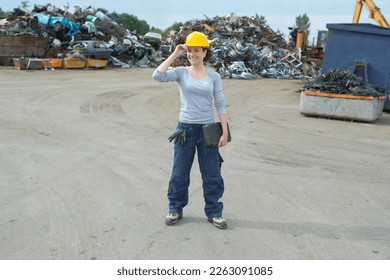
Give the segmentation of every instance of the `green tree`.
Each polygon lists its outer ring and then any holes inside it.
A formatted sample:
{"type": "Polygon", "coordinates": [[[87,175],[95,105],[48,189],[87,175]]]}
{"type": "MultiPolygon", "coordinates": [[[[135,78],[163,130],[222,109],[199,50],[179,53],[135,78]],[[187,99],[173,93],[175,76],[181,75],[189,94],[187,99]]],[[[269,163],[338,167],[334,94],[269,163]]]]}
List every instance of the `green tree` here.
{"type": "Polygon", "coordinates": [[[181,22],[176,22],[169,27],[164,30],[161,34],[166,35],[170,33],[172,31],[179,31],[180,29],[183,25],[183,23],[181,22]]]}
{"type": "Polygon", "coordinates": [[[118,18],[117,22],[123,26],[125,28],[131,31],[136,30],[138,34],[144,35],[146,33],[150,30],[150,26],[148,24],[145,20],[139,20],[136,16],[127,14],[128,13],[123,13],[118,15],[118,18]]]}
{"type": "Polygon", "coordinates": [[[0,9],[0,19],[6,18],[12,14],[12,12],[7,11],[3,11],[1,7],[0,9]]]}
{"type": "Polygon", "coordinates": [[[117,12],[115,12],[115,11],[111,13],[105,12],[101,11],[108,16],[108,17],[114,21],[119,23],[119,16],[117,12]]]}
{"type": "Polygon", "coordinates": [[[266,19],[264,15],[258,15],[256,12],[255,18],[256,20],[263,24],[267,24],[267,23],[266,19]]]}
{"type": "Polygon", "coordinates": [[[311,25],[310,20],[306,13],[305,14],[297,16],[296,18],[296,22],[295,24],[297,28],[302,29],[309,31],[310,25],[311,25]]]}
{"type": "Polygon", "coordinates": [[[22,0],[21,5],[23,8],[27,8],[29,5],[29,1],[23,1],[22,0]]]}
{"type": "Polygon", "coordinates": [[[160,34],[164,34],[164,32],[160,29],[153,26],[150,28],[150,32],[159,33],[160,34]]]}

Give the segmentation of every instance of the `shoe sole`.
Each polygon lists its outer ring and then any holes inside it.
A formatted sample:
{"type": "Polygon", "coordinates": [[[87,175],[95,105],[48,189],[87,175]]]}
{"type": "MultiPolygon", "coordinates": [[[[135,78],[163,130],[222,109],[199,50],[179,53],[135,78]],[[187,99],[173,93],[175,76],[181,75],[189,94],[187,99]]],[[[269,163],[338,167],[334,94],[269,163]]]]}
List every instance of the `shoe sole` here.
{"type": "Polygon", "coordinates": [[[211,219],[208,219],[209,222],[213,224],[213,225],[219,229],[225,229],[227,228],[227,224],[225,223],[221,225],[216,223],[213,223],[215,222],[211,219]]]}

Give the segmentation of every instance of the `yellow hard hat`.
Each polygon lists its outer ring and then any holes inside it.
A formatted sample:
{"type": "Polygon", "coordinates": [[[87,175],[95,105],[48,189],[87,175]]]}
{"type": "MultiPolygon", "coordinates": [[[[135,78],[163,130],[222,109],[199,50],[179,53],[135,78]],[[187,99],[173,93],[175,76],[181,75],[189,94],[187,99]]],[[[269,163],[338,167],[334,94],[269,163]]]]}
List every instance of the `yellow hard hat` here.
{"type": "Polygon", "coordinates": [[[194,31],[187,36],[185,44],[190,47],[205,47],[209,48],[210,46],[208,41],[206,35],[200,32],[194,31]]]}

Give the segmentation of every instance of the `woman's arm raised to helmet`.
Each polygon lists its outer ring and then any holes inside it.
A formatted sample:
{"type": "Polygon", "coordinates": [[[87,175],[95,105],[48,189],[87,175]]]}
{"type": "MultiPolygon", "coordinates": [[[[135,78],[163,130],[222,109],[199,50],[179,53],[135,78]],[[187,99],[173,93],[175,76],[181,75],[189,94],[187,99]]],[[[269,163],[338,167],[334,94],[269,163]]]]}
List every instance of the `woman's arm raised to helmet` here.
{"type": "Polygon", "coordinates": [[[161,63],[157,68],[158,71],[161,72],[166,72],[175,60],[177,58],[183,54],[184,54],[187,49],[187,46],[184,44],[180,44],[176,46],[174,52],[172,52],[170,56],[161,63]]]}

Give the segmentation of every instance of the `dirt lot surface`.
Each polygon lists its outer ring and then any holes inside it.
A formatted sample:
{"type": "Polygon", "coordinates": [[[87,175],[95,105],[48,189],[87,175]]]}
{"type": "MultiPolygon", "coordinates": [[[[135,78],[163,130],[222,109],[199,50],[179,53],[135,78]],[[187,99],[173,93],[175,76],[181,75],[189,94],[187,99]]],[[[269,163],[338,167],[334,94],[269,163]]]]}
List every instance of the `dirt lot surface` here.
{"type": "Polygon", "coordinates": [[[301,259],[390,259],[390,115],[384,114],[373,124],[301,116],[299,112],[301,82],[296,80],[257,79],[252,81],[222,80],[230,119],[233,141],[220,150],[224,159],[223,172],[226,190],[223,199],[225,206],[224,214],[229,226],[227,230],[219,230],[206,221],[203,211],[203,198],[197,162],[194,163],[190,191],[190,203],[185,209],[183,220],[173,227],[165,226],[164,221],[167,210],[167,184],[172,166],[173,148],[167,139],[174,130],[178,118],[179,102],[177,84],[160,84],[151,79],[152,69],[24,71],[3,67],[0,71],[0,259],[107,259],[301,259]]]}

